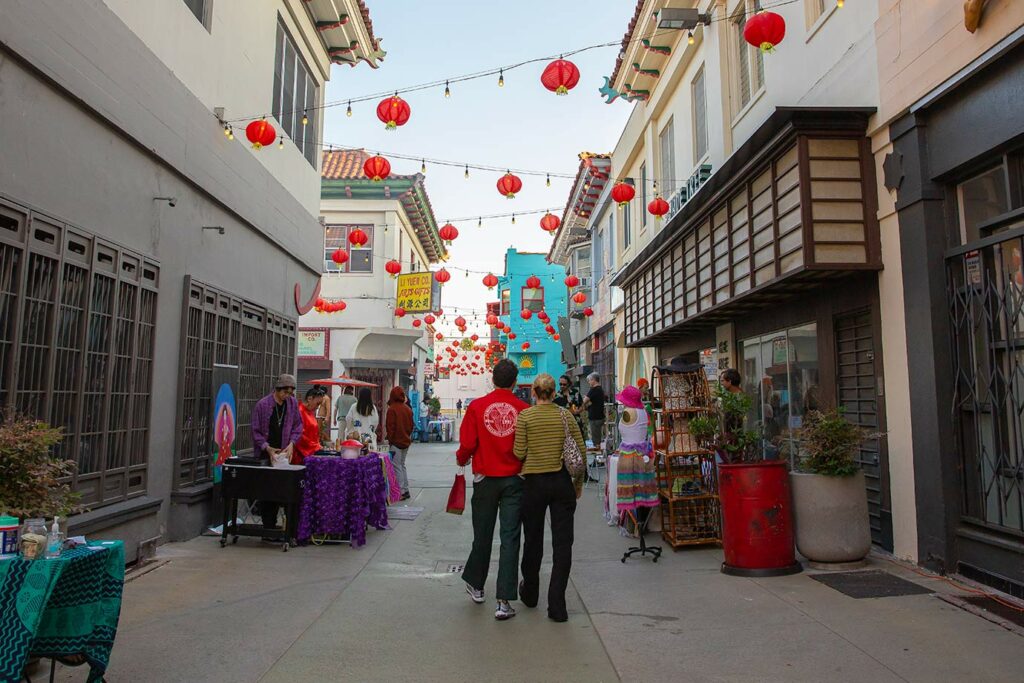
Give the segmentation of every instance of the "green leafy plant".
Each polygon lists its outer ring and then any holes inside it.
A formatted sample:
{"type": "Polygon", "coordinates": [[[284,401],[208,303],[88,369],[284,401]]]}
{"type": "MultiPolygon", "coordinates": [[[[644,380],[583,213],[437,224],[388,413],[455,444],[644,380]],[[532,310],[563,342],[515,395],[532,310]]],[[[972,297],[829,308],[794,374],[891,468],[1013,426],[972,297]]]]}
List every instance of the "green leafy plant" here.
{"type": "Polygon", "coordinates": [[[834,409],[826,412],[811,411],[805,419],[803,428],[799,431],[800,447],[803,457],[798,461],[802,470],[810,473],[841,477],[851,476],[859,470],[859,464],[855,461],[855,456],[861,444],[873,435],[869,431],[846,420],[840,411],[834,409]]]}
{"type": "Polygon", "coordinates": [[[752,398],[741,392],[733,393],[720,386],[716,390],[717,414],[719,425],[719,431],[715,440],[715,446],[724,461],[729,464],[757,461],[763,459],[760,431],[744,428],[746,417],[752,407],[752,398]]]}
{"type": "Polygon", "coordinates": [[[66,516],[77,510],[78,494],[71,491],[67,483],[62,480],[72,473],[75,465],[73,461],[54,458],[51,449],[63,439],[62,429],[22,416],[8,414],[0,425],[0,511],[22,518],[33,517],[66,516]]]}
{"type": "Polygon", "coordinates": [[[431,417],[438,417],[441,413],[441,403],[439,398],[435,397],[431,397],[427,402],[428,406],[428,412],[431,417]]]}
{"type": "Polygon", "coordinates": [[[690,419],[688,423],[688,429],[689,433],[697,443],[704,447],[713,443],[716,434],[719,428],[719,421],[713,414],[698,414],[690,419]]]}

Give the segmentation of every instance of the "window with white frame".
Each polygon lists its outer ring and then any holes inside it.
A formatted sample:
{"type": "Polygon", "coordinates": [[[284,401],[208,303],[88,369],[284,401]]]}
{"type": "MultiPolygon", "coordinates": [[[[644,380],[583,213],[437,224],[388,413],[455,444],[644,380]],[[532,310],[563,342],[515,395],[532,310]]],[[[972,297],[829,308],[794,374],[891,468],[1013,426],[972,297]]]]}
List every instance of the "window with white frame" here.
{"type": "Polygon", "coordinates": [[[647,172],[646,161],[640,165],[640,191],[641,203],[639,209],[640,213],[640,217],[641,230],[647,226],[647,206],[648,202],[647,183],[647,172]]]}
{"type": "Polygon", "coordinates": [[[318,154],[316,134],[317,128],[316,119],[317,115],[318,87],[283,22],[279,16],[276,39],[272,110],[282,129],[281,134],[292,141],[311,165],[316,166],[318,154]]]}
{"type": "Polygon", "coordinates": [[[501,310],[501,315],[510,315],[510,289],[504,289],[500,291],[501,310]]]}
{"type": "Polygon", "coordinates": [[[325,229],[325,238],[324,249],[325,253],[324,268],[324,273],[373,273],[373,245],[374,233],[372,225],[327,225],[325,229]],[[348,235],[357,228],[363,231],[367,237],[367,243],[359,247],[349,244],[348,235]],[[344,264],[336,264],[331,257],[338,248],[348,253],[349,258],[344,264]]]}
{"type": "Polygon", "coordinates": [[[804,0],[805,8],[806,27],[810,29],[817,23],[819,19],[837,5],[837,0],[804,0]]]}
{"type": "Polygon", "coordinates": [[[603,230],[597,230],[594,235],[592,246],[592,257],[593,261],[592,265],[593,281],[595,285],[596,292],[596,284],[603,278],[605,266],[604,258],[605,254],[604,249],[604,235],[603,230]]]}
{"type": "Polygon", "coordinates": [[[750,102],[753,97],[761,88],[764,82],[764,66],[763,55],[760,49],[750,45],[743,37],[748,15],[760,9],[760,1],[754,2],[747,0],[740,5],[739,11],[732,16],[734,52],[736,62],[734,70],[734,93],[736,97],[735,115],[750,102]]]}
{"type": "Polygon", "coordinates": [[[622,241],[623,251],[629,248],[631,244],[631,220],[632,204],[626,204],[622,210],[622,241]]]}
{"type": "Polygon", "coordinates": [[[615,269],[615,263],[617,235],[615,224],[615,213],[610,211],[608,221],[608,229],[606,234],[605,247],[607,251],[604,267],[608,273],[613,273],[615,269]]]}
{"type": "Polygon", "coordinates": [[[661,162],[660,179],[659,186],[664,197],[670,197],[676,188],[675,175],[674,150],[674,120],[670,120],[662,130],[659,137],[659,143],[661,162]]]}
{"type": "Polygon", "coordinates": [[[693,81],[691,86],[693,111],[694,131],[694,163],[699,164],[708,153],[708,141],[705,80],[705,71],[702,67],[693,81]]]}
{"type": "Polygon", "coordinates": [[[522,287],[521,291],[522,309],[537,312],[544,310],[544,287],[535,288],[522,287]]]}
{"type": "Polygon", "coordinates": [[[212,0],[183,0],[185,5],[202,25],[209,31],[211,27],[212,7],[212,0]]]}

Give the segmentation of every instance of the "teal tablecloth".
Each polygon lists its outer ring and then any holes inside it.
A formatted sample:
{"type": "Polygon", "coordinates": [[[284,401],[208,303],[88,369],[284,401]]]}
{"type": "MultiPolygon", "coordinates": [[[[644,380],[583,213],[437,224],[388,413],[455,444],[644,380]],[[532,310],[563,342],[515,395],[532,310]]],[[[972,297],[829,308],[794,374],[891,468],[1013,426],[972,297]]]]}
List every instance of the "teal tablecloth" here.
{"type": "Polygon", "coordinates": [[[0,560],[0,681],[18,681],[29,656],[53,657],[84,656],[90,667],[89,681],[99,680],[106,670],[116,633],[120,612],[124,575],[124,550],[121,541],[97,542],[65,552],[58,560],[25,560],[20,558],[0,560]]]}

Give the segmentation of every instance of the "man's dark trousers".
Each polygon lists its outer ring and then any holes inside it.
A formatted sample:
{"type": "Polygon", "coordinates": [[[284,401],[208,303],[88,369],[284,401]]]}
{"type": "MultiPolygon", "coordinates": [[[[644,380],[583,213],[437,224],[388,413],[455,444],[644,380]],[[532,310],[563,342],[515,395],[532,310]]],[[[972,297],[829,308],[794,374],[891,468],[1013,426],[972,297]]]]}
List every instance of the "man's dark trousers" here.
{"type": "Polygon", "coordinates": [[[521,532],[520,512],[523,492],[523,480],[518,476],[504,477],[486,477],[473,485],[473,493],[471,501],[474,536],[471,552],[462,575],[463,580],[476,589],[483,590],[486,582],[490,561],[494,530],[496,519],[499,523],[500,548],[496,596],[500,600],[516,600],[518,596],[518,568],[521,532]]]}

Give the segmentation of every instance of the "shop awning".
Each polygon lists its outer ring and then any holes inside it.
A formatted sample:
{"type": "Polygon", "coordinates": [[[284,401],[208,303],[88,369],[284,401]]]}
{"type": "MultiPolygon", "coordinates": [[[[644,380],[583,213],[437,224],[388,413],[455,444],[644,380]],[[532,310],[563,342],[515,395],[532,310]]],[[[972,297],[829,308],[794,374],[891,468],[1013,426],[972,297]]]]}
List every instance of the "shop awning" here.
{"type": "Polygon", "coordinates": [[[410,330],[386,328],[370,328],[364,331],[356,343],[352,358],[341,359],[346,368],[365,367],[392,368],[406,368],[413,362],[411,352],[412,346],[425,334],[420,330],[410,330]]]}

